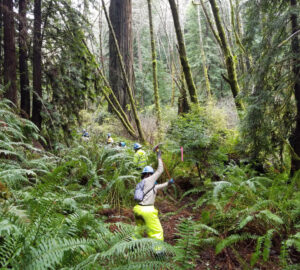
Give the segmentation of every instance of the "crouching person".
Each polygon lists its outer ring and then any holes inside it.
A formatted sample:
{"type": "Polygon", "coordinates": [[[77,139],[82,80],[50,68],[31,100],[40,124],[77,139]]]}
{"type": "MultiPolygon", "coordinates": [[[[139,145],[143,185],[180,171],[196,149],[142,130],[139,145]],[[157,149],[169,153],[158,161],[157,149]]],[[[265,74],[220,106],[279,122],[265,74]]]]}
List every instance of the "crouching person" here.
{"type": "Polygon", "coordinates": [[[158,167],[155,173],[151,166],[147,166],[143,169],[142,174],[142,180],[137,186],[135,192],[135,199],[140,202],[133,208],[136,224],[136,228],[135,233],[136,237],[143,237],[144,231],[146,229],[147,236],[150,238],[154,238],[159,240],[164,241],[163,229],[161,225],[160,221],[158,217],[158,210],[154,206],[156,196],[158,190],[168,186],[170,184],[174,183],[174,180],[172,179],[162,184],[157,184],[157,181],[163,172],[163,163],[161,157],[161,152],[160,149],[157,153],[158,163],[158,167]]]}

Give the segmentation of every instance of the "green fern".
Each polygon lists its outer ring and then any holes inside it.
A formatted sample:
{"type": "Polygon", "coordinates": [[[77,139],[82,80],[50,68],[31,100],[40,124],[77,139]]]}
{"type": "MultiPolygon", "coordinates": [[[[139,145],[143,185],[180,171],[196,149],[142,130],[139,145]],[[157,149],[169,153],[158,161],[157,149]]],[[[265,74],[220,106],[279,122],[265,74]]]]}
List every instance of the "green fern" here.
{"type": "Polygon", "coordinates": [[[224,249],[232,245],[250,238],[253,238],[253,236],[249,234],[245,233],[240,235],[236,234],[233,234],[227,237],[223,240],[222,240],[217,244],[216,249],[216,254],[218,254],[224,250],[222,249],[224,249]]]}

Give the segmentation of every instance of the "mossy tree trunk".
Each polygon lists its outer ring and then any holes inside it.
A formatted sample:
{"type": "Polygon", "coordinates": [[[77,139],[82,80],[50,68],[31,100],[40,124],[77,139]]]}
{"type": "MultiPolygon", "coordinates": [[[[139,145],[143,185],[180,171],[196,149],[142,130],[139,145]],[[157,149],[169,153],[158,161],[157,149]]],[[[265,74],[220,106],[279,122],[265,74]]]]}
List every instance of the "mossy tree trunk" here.
{"type": "Polygon", "coordinates": [[[121,54],[116,36],[112,25],[105,6],[104,0],[102,0],[102,4],[104,11],[105,16],[108,23],[109,29],[115,45],[117,52],[117,54],[121,69],[124,81],[125,81],[126,87],[125,87],[129,97],[135,121],[141,142],[144,143],[146,142],[143,130],[141,125],[133,95],[132,89],[128,79],[127,76],[124,63],[123,58],[121,54]]]}
{"type": "Polygon", "coordinates": [[[225,62],[227,70],[227,78],[223,78],[229,83],[235,102],[235,104],[238,110],[243,110],[244,108],[242,101],[238,97],[240,90],[237,77],[236,64],[231,50],[227,40],[226,37],[224,29],[222,25],[218,6],[215,0],[209,0],[212,10],[216,25],[220,42],[221,48],[223,52],[225,60],[225,62]]]}
{"type": "Polygon", "coordinates": [[[180,24],[178,12],[177,7],[175,0],[169,0],[169,2],[173,18],[175,30],[177,38],[180,60],[183,70],[186,82],[190,97],[191,101],[198,106],[199,106],[199,104],[196,87],[194,82],[193,79],[190,66],[187,57],[184,39],[180,24]]]}
{"type": "Polygon", "coordinates": [[[181,71],[181,82],[179,86],[180,94],[180,95],[178,99],[178,115],[188,113],[190,110],[190,105],[188,100],[186,87],[185,83],[185,79],[183,71],[181,71]]]}
{"type": "Polygon", "coordinates": [[[292,135],[291,144],[294,150],[295,154],[292,158],[292,174],[298,170],[300,170],[300,53],[299,40],[298,35],[294,35],[298,30],[298,24],[297,19],[298,21],[296,10],[297,5],[296,0],[290,0],[290,4],[293,10],[291,15],[292,33],[293,36],[291,44],[291,48],[293,55],[293,60],[292,65],[295,81],[294,88],[294,92],[296,103],[297,108],[296,117],[296,127],[292,135]]]}
{"type": "Polygon", "coordinates": [[[157,65],[156,50],[154,34],[152,18],[152,7],[151,0],[147,0],[148,5],[149,19],[150,38],[151,44],[152,63],[153,79],[153,88],[154,92],[155,104],[157,118],[158,134],[158,138],[162,137],[161,136],[161,116],[160,101],[158,89],[157,70],[157,65]]]}
{"type": "Polygon", "coordinates": [[[202,61],[203,72],[204,74],[206,91],[208,99],[211,100],[211,94],[210,83],[208,75],[207,67],[206,62],[206,57],[204,49],[202,34],[201,17],[200,11],[200,7],[198,4],[197,9],[198,20],[199,30],[199,40],[200,50],[202,61]]]}
{"type": "Polygon", "coordinates": [[[240,50],[239,64],[241,72],[243,73],[247,70],[246,63],[248,63],[250,68],[251,65],[252,67],[252,59],[251,55],[247,52],[241,40],[242,30],[242,26],[239,11],[239,0],[236,0],[236,7],[234,7],[232,0],[230,0],[230,7],[231,11],[230,16],[231,18],[232,30],[234,34],[235,40],[237,45],[240,50]]]}

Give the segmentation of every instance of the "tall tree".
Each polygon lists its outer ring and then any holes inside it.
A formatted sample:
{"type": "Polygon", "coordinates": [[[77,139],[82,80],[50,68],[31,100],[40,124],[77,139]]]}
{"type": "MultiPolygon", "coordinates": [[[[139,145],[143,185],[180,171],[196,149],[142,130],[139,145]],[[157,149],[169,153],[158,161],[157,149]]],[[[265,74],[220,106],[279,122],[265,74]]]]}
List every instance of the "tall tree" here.
{"type": "Polygon", "coordinates": [[[16,59],[15,38],[14,18],[13,11],[13,0],[3,0],[3,13],[4,35],[4,84],[9,86],[6,91],[5,97],[12,101],[17,106],[17,97],[16,74],[16,67],[17,63],[16,59]]]}
{"type": "Polygon", "coordinates": [[[208,99],[212,99],[211,98],[210,81],[209,80],[207,68],[206,61],[206,57],[204,49],[202,34],[201,18],[200,9],[200,5],[197,6],[197,11],[199,30],[199,42],[202,61],[203,73],[204,73],[206,90],[208,99]]]}
{"type": "Polygon", "coordinates": [[[3,40],[3,0],[0,0],[0,84],[4,83],[3,82],[3,44],[2,46],[3,40]]]}
{"type": "Polygon", "coordinates": [[[225,63],[227,71],[227,77],[223,76],[225,80],[229,83],[236,107],[239,110],[243,110],[244,108],[242,101],[240,100],[238,96],[240,92],[240,88],[238,83],[237,72],[235,61],[228,41],[222,23],[219,11],[219,8],[215,0],[209,0],[210,5],[213,13],[214,20],[216,25],[217,31],[215,31],[211,21],[207,13],[204,5],[203,0],[201,0],[201,4],[205,13],[206,17],[214,35],[217,41],[220,46],[223,53],[225,59],[225,63]]]}
{"type": "Polygon", "coordinates": [[[133,93],[128,77],[126,73],[125,64],[119,47],[117,38],[115,34],[114,29],[111,22],[105,6],[104,0],[102,0],[102,4],[104,11],[105,16],[108,23],[109,28],[111,36],[112,36],[117,53],[117,56],[121,69],[122,76],[125,82],[125,88],[129,97],[130,102],[132,109],[135,121],[141,142],[146,143],[144,134],[138,114],[135,102],[133,95],[133,93]]]}
{"type": "Polygon", "coordinates": [[[159,139],[161,135],[161,115],[160,102],[158,88],[157,69],[156,49],[155,42],[153,25],[152,16],[152,5],[151,0],[147,0],[148,4],[149,20],[150,35],[151,45],[152,60],[153,78],[153,85],[154,93],[155,103],[157,118],[157,123],[159,135],[159,139]]]}
{"type": "Polygon", "coordinates": [[[19,61],[20,83],[21,105],[21,112],[25,117],[29,118],[30,114],[30,95],[29,84],[28,65],[27,60],[28,60],[27,37],[27,20],[26,16],[27,10],[27,0],[19,0],[19,61]]]}
{"type": "Polygon", "coordinates": [[[292,173],[300,169],[300,136],[300,52],[298,35],[295,33],[299,30],[298,26],[296,8],[297,5],[296,0],[289,0],[292,8],[291,20],[292,28],[292,35],[294,35],[292,38],[291,48],[293,56],[293,61],[292,66],[295,79],[294,89],[294,93],[296,102],[296,127],[293,133],[292,138],[292,145],[294,149],[296,155],[292,159],[292,173]]]}
{"type": "Polygon", "coordinates": [[[187,86],[191,100],[194,104],[199,105],[199,101],[198,100],[196,87],[194,82],[193,79],[190,66],[187,57],[186,51],[185,44],[179,18],[177,7],[175,1],[176,0],[169,0],[170,5],[173,18],[176,35],[177,37],[179,54],[181,63],[187,86]]]}
{"type": "MultiPolygon", "coordinates": [[[[133,48],[132,25],[132,5],[131,0],[111,0],[110,4],[109,13],[110,20],[112,24],[118,43],[123,60],[127,76],[131,89],[133,89],[134,82],[133,69],[133,48]]],[[[110,84],[116,95],[123,109],[129,113],[130,109],[128,105],[129,103],[129,96],[125,93],[127,93],[126,87],[126,83],[122,75],[121,66],[118,59],[118,53],[113,38],[112,33],[110,33],[109,44],[109,76],[110,84]]]]}
{"type": "Polygon", "coordinates": [[[34,23],[33,36],[34,34],[33,41],[33,88],[34,94],[33,92],[32,117],[32,121],[41,129],[42,119],[41,113],[42,109],[42,76],[41,49],[42,45],[41,34],[41,25],[42,21],[41,14],[41,0],[34,0],[34,23]]]}

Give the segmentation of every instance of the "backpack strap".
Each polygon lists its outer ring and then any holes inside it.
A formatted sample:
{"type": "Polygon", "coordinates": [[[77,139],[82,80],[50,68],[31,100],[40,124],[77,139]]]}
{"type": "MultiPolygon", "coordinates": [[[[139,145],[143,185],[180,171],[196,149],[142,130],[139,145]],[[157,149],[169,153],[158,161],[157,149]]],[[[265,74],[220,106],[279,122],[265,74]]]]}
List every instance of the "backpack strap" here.
{"type": "Polygon", "coordinates": [[[153,190],[156,184],[157,183],[155,183],[152,188],[150,188],[144,195],[144,199],[146,195],[152,190],[153,190]]]}

